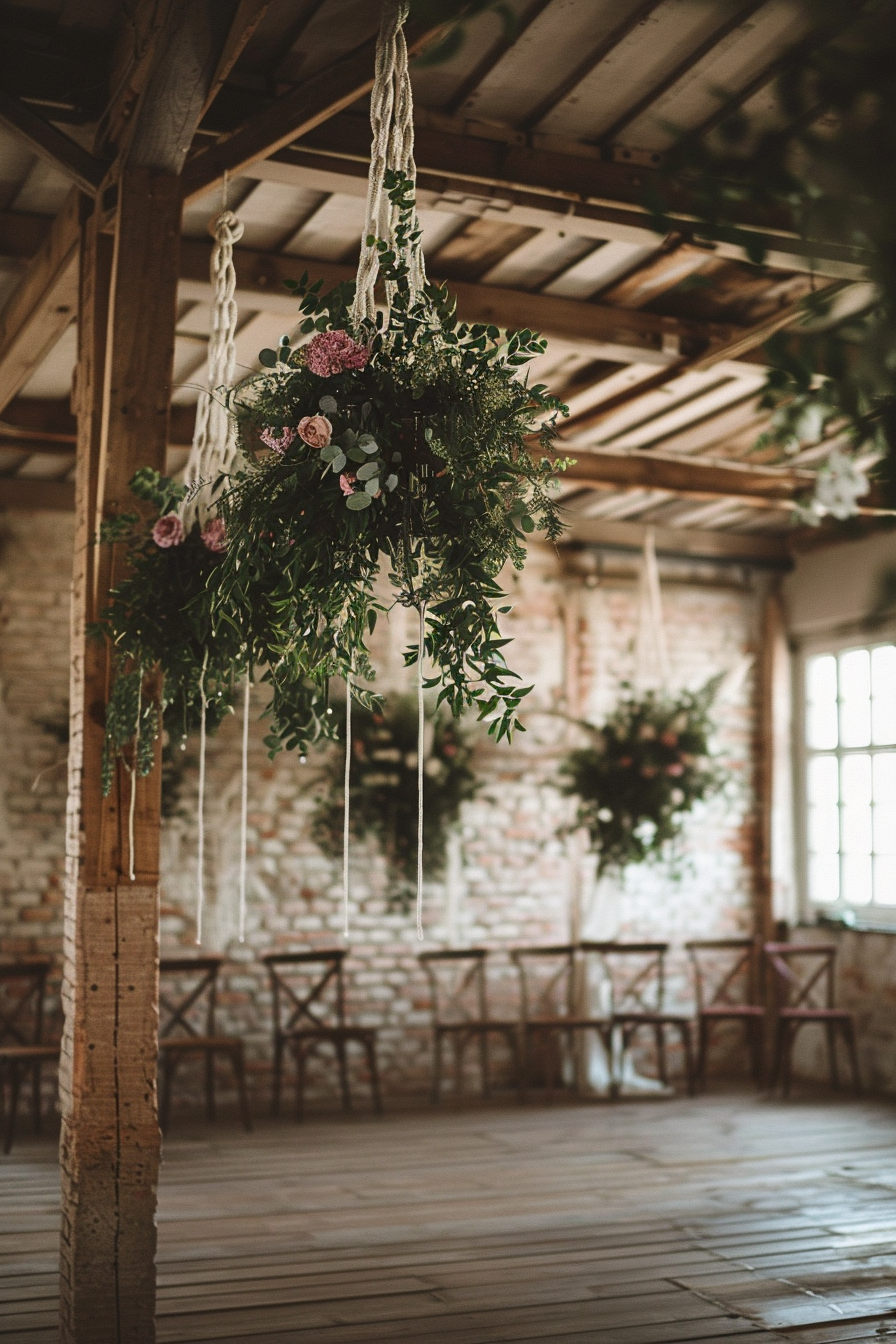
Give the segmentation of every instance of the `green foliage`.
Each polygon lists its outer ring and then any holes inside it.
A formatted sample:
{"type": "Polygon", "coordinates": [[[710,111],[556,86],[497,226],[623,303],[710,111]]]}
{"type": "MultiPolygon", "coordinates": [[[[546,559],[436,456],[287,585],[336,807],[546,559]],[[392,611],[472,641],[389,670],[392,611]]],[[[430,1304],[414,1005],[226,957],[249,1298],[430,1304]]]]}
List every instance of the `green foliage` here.
{"type": "Polygon", "coordinates": [[[627,694],[600,730],[583,723],[593,738],[591,746],[572,751],[560,769],[567,779],[566,792],[579,798],[577,825],[587,828],[598,859],[598,871],[617,870],[660,856],[668,843],[678,837],[687,814],[695,803],[719,788],[725,776],[709,758],[710,710],[721,679],[718,675],[696,692],[685,691],[673,698],[650,691],[641,697],[627,694]]]}
{"type": "MultiPolygon", "coordinates": [[[[845,257],[866,265],[874,286],[860,311],[829,321],[826,330],[781,332],[766,347],[774,368],[765,391],[765,405],[775,409],[773,428],[760,446],[778,445],[784,454],[819,439],[829,426],[843,426],[856,448],[871,445],[892,457],[896,438],[896,82],[896,0],[875,0],[859,6],[832,0],[800,0],[810,26],[810,35],[784,63],[776,87],[777,116],[752,119],[736,108],[711,135],[701,140],[684,134],[665,167],[677,189],[686,188],[703,236],[741,243],[754,263],[761,266],[766,255],[761,233],[739,227],[734,221],[747,210],[758,220],[787,213],[810,249],[820,241],[841,245],[845,257]]],[[[659,230],[676,226],[662,199],[652,201],[659,230]]],[[[807,316],[822,316],[827,301],[816,296],[807,301],[807,316]]],[[[879,474],[889,486],[893,475],[890,465],[879,474]]]]}
{"type": "MultiPolygon", "coordinates": [[[[506,664],[493,604],[503,596],[496,577],[506,563],[523,566],[525,536],[539,526],[553,540],[562,530],[550,489],[554,467],[528,450],[533,433],[547,450],[560,404],[541,386],[529,387],[516,371],[546,346],[532,331],[502,334],[494,326],[458,324],[448,292],[430,284],[421,302],[412,299],[402,247],[411,238],[413,197],[409,180],[389,173],[386,187],[399,214],[394,248],[379,240],[381,274],[391,290],[390,319],[351,334],[370,351],[366,364],[321,375],[306,364],[313,356],[283,340],[277,351],[261,352],[264,371],[235,388],[229,400],[247,462],[219,503],[230,542],[215,588],[215,629],[230,625],[248,641],[252,663],[267,666],[271,688],[269,750],[305,745],[328,733],[327,686],[333,676],[373,677],[366,646],[380,607],[373,595],[373,580],[385,556],[397,602],[426,612],[425,648],[434,670],[427,682],[456,716],[472,705],[498,739],[512,733],[526,688],[506,664]],[[326,443],[314,448],[295,432],[306,417],[326,417],[326,443]],[[286,451],[259,452],[260,443],[282,438],[286,451]]],[[[343,284],[325,294],[305,277],[295,285],[304,332],[345,334],[354,287],[343,284]]],[[[405,656],[413,664],[420,654],[415,645],[405,656]]]]}
{"type": "MultiPolygon", "coordinates": [[[[375,838],[398,885],[406,889],[415,881],[417,845],[417,766],[418,720],[414,696],[390,697],[382,707],[373,711],[352,705],[352,769],[350,787],[350,829],[354,839],[375,838]]],[[[428,714],[424,771],[424,870],[429,875],[436,875],[443,867],[448,833],[457,821],[462,802],[473,797],[479,787],[470,765],[473,749],[459,725],[446,715],[428,714]]],[[[325,757],[326,790],[317,800],[312,824],[315,841],[331,856],[341,855],[343,831],[344,733],[345,705],[336,706],[334,717],[339,726],[341,749],[325,757]]]]}

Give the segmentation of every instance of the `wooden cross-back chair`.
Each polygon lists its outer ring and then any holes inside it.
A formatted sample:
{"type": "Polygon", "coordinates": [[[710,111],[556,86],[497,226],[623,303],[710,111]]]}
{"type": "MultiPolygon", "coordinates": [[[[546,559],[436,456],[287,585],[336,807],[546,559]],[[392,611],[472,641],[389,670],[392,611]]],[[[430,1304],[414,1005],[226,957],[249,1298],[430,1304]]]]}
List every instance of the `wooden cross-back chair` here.
{"type": "Polygon", "coordinates": [[[836,1088],[840,1085],[835,1042],[839,1033],[843,1038],[850,1063],[854,1093],[859,1095],[861,1087],[853,1014],[835,1006],[835,964],[837,949],[835,944],[766,943],[764,951],[773,975],[775,1030],[775,1044],[771,1083],[774,1088],[780,1080],[784,1097],[790,1092],[793,1048],[800,1028],[809,1023],[821,1024],[826,1032],[831,1085],[836,1088]]]}
{"type": "Polygon", "coordinates": [[[698,1036],[696,1073],[699,1086],[705,1087],[709,1045],[712,1026],[725,1021],[742,1023],[751,1060],[753,1076],[757,1086],[761,1085],[763,1072],[763,1049],[765,1006],[760,1002],[758,942],[752,938],[693,940],[685,944],[692,965],[697,1012],[698,1036]]]}
{"type": "Polygon", "coordinates": [[[59,1061],[59,1045],[44,1042],[46,986],[52,963],[51,958],[36,956],[0,964],[0,1124],[5,1118],[3,1152],[10,1153],[14,1138],[22,1077],[30,1074],[34,1132],[41,1132],[41,1082],[43,1064],[59,1061]],[[8,1080],[8,1105],[6,1098],[8,1080]]]}
{"type": "Polygon", "coordinates": [[[661,1082],[667,1085],[666,1029],[671,1028],[678,1033],[682,1046],[688,1092],[694,1094],[695,1074],[690,1018],[688,1014],[669,1011],[665,1006],[665,959],[669,948],[666,942],[585,941],[580,945],[582,957],[597,957],[612,990],[611,1024],[613,1029],[621,1031],[623,1052],[629,1048],[640,1030],[645,1027],[652,1032],[656,1048],[658,1073],[661,1082]]]}
{"type": "Polygon", "coordinates": [[[247,1092],[243,1041],[236,1037],[218,1035],[216,1031],[217,978],[225,958],[217,956],[200,957],[164,958],[160,963],[160,1033],[159,1046],[162,1080],[160,1119],[162,1128],[167,1129],[174,1076],[181,1061],[191,1055],[199,1055],[204,1060],[206,1113],[209,1120],[215,1119],[215,1059],[221,1055],[229,1061],[234,1073],[242,1122],[248,1132],[252,1127],[247,1092]],[[190,988],[183,988],[186,981],[190,988]]]}
{"type": "Polygon", "coordinates": [[[450,1039],[454,1054],[455,1090],[458,1095],[462,1092],[463,1057],[467,1045],[474,1040],[478,1042],[482,1093],[484,1097],[490,1095],[489,1056],[489,1036],[496,1033],[505,1039],[511,1054],[514,1080],[519,1089],[522,1085],[519,1045],[519,1021],[494,1019],[489,1014],[487,988],[486,964],[489,954],[486,949],[451,949],[421,953],[419,959],[429,980],[432,1009],[433,1055],[432,1100],[437,1104],[441,1095],[443,1043],[450,1039]]]}
{"type": "Polygon", "coordinates": [[[568,944],[542,947],[513,949],[510,954],[520,979],[522,1076],[521,1095],[525,1097],[527,1089],[532,1084],[536,1051],[540,1053],[546,1076],[548,1101],[553,1099],[556,1080],[562,1081],[563,1043],[574,1061],[576,1042],[591,1033],[597,1034],[609,1058],[612,1046],[611,1037],[612,1026],[609,1016],[580,1012],[577,1000],[578,945],[568,944]]]}
{"type": "Polygon", "coordinates": [[[263,959],[268,970],[272,995],[273,1033],[272,1115],[279,1113],[285,1051],[289,1047],[296,1064],[296,1119],[303,1116],[307,1059],[322,1045],[332,1046],[337,1063],[343,1110],[349,1111],[352,1105],[347,1063],[347,1045],[354,1042],[361,1047],[367,1060],[373,1104],[377,1114],[382,1112],[377,1056],[377,1032],[375,1028],[347,1025],[343,965],[346,955],[344,948],[267,954],[263,959]]]}

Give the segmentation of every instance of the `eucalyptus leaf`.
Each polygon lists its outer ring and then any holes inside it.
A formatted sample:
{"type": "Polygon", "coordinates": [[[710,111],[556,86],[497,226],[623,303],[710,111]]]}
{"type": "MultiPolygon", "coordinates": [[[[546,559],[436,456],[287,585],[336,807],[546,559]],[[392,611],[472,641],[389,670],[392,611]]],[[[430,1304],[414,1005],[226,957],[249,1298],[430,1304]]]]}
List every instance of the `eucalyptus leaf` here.
{"type": "Polygon", "coordinates": [[[278,352],[269,348],[265,348],[259,352],[259,363],[264,367],[271,368],[275,367],[278,361],[278,352]]]}
{"type": "Polygon", "coordinates": [[[367,481],[365,485],[365,492],[372,497],[376,496],[380,491],[380,484],[379,477],[376,476],[367,481]]]}
{"type": "Polygon", "coordinates": [[[380,466],[377,462],[373,462],[365,461],[363,465],[358,468],[357,475],[357,479],[361,481],[366,481],[379,474],[380,466]]]}
{"type": "Polygon", "coordinates": [[[366,509],[371,505],[372,501],[371,497],[364,492],[357,492],[347,497],[345,502],[348,509],[354,511],[360,511],[366,509]]]}
{"type": "Polygon", "coordinates": [[[338,451],[336,456],[332,460],[330,464],[331,471],[335,473],[339,473],[343,471],[347,461],[345,453],[338,451]]]}
{"type": "Polygon", "coordinates": [[[386,477],[385,484],[385,488],[390,492],[394,491],[398,483],[398,477],[395,473],[391,473],[386,477]]]}
{"type": "Polygon", "coordinates": [[[326,415],[330,415],[336,413],[338,409],[338,405],[335,399],[330,395],[325,395],[319,399],[319,410],[326,415]]]}
{"type": "Polygon", "coordinates": [[[337,445],[331,443],[322,449],[320,453],[321,460],[327,463],[331,462],[339,455],[340,451],[337,445]]]}

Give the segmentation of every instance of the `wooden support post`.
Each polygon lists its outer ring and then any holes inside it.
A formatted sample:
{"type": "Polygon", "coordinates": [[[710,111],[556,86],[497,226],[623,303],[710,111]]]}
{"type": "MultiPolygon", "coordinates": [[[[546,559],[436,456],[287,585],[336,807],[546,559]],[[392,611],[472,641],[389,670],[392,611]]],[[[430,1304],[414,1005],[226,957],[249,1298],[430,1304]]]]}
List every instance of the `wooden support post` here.
{"type": "Polygon", "coordinates": [[[65,926],[65,1029],[61,1083],[62,1107],[63,1230],[61,1256],[62,1344],[148,1344],[155,1339],[155,1206],[160,1147],[156,1099],[160,770],[135,784],[134,881],[129,880],[130,775],[120,768],[109,799],[99,796],[104,711],[111,674],[107,649],[85,633],[123,572],[123,557],[97,544],[98,521],[117,507],[133,507],[127,483],[139,465],[164,469],[178,280],[181,189],[176,175],[129,167],[120,176],[113,235],[103,233],[97,214],[84,221],[80,265],[80,345],[75,399],[78,421],[77,520],[73,590],[70,779],[65,926]]]}
{"type": "Polygon", "coordinates": [[[772,861],[775,737],[774,713],[776,656],[783,625],[779,577],[768,580],[762,599],[759,618],[758,645],[755,669],[754,789],[755,799],[754,896],[754,922],[756,936],[765,941],[774,937],[772,861]]]}

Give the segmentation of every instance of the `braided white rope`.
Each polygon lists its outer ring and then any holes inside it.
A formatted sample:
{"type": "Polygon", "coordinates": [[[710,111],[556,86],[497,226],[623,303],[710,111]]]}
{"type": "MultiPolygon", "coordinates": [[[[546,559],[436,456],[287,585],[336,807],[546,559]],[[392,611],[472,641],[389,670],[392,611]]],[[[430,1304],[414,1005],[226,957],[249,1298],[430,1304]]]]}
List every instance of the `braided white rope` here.
{"type": "Polygon", "coordinates": [[[418,722],[417,774],[418,794],[417,825],[417,869],[416,916],[417,936],[420,941],[424,940],[423,917],[423,857],[424,835],[424,759],[425,737],[424,674],[425,640],[425,601],[421,601],[418,609],[419,623],[417,694],[418,722]]]}
{"type": "Polygon", "coordinates": [[[238,312],[235,297],[236,276],[233,261],[233,246],[242,236],[244,227],[235,214],[225,208],[208,227],[215,240],[210,273],[214,292],[207,367],[207,388],[199,396],[193,441],[183,476],[189,492],[181,513],[186,530],[197,520],[203,522],[213,501],[212,482],[233,466],[237,452],[234,424],[216,390],[233,384],[236,365],[235,340],[238,312]]]}
{"type": "Polygon", "coordinates": [[[199,772],[197,804],[197,881],[196,944],[201,946],[205,895],[205,813],[207,718],[208,701],[205,683],[208,660],[208,650],[206,649],[200,676],[199,687],[201,703],[200,738],[199,772]]]}
{"type": "Polygon", "coordinates": [[[241,763],[241,821],[239,883],[239,914],[238,935],[240,944],[245,940],[247,883],[247,838],[248,806],[248,770],[251,676],[247,668],[244,685],[241,763]]]}
{"type": "Polygon", "coordinates": [[[350,670],[346,677],[345,759],[344,770],[343,860],[343,935],[347,941],[350,934],[350,885],[349,862],[350,828],[350,789],[352,742],[352,674],[350,670]]]}
{"type": "MultiPolygon", "coordinates": [[[[374,322],[376,314],[374,292],[379,270],[377,247],[368,245],[367,238],[371,236],[393,242],[397,215],[384,189],[384,173],[390,169],[402,172],[411,182],[417,182],[414,155],[413,107],[406,42],[403,27],[408,11],[408,0],[385,0],[376,48],[375,71],[370,110],[372,142],[364,232],[351,319],[356,332],[364,320],[374,322]]],[[[408,268],[412,303],[421,298],[426,281],[420,238],[411,237],[403,249],[408,268]]],[[[415,209],[412,221],[411,234],[420,233],[415,209]]],[[[387,308],[391,298],[387,285],[387,308]]]]}

